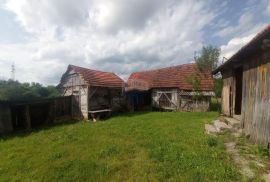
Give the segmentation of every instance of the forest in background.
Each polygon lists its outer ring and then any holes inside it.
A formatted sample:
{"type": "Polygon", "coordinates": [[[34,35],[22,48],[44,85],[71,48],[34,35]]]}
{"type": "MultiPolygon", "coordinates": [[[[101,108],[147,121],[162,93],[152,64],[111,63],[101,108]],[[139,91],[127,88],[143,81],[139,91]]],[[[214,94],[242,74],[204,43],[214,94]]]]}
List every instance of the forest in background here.
{"type": "Polygon", "coordinates": [[[60,96],[59,92],[55,86],[43,86],[42,84],[38,83],[21,83],[17,81],[7,80],[9,81],[1,80],[0,81],[0,100],[17,101],[27,101],[37,99],[46,98],[50,98],[60,96]]]}

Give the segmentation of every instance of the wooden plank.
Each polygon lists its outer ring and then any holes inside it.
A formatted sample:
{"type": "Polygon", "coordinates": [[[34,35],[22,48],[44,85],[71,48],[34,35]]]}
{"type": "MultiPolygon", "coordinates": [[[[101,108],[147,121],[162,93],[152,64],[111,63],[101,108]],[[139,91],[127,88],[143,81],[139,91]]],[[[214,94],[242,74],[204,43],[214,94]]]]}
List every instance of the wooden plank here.
{"type": "Polygon", "coordinates": [[[26,105],[25,108],[25,115],[26,121],[25,119],[26,123],[26,129],[31,129],[31,120],[30,113],[30,109],[29,105],[26,105]]]}
{"type": "Polygon", "coordinates": [[[104,109],[102,110],[97,110],[87,111],[90,113],[97,113],[108,112],[112,112],[112,110],[110,109],[104,109]]]}

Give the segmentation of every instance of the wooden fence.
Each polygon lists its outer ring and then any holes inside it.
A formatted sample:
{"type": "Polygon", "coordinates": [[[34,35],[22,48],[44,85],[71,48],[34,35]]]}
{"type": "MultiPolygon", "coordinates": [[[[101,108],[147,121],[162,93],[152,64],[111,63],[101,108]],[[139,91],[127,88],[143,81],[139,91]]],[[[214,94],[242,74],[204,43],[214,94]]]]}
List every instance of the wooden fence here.
{"type": "Polygon", "coordinates": [[[82,116],[79,106],[78,99],[74,96],[67,96],[65,97],[60,97],[49,99],[43,99],[35,100],[27,102],[0,102],[0,133],[4,133],[9,132],[16,130],[35,128],[36,127],[48,124],[52,124],[75,118],[81,118],[82,116]]]}

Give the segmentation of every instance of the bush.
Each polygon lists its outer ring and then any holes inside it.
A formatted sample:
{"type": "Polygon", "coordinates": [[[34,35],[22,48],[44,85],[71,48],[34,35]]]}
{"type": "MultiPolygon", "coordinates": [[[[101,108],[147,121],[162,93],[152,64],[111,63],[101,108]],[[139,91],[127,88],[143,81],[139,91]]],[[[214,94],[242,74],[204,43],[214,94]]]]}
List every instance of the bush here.
{"type": "Polygon", "coordinates": [[[256,154],[260,156],[265,157],[269,156],[269,152],[267,148],[259,145],[257,148],[256,153],[256,154]]]}
{"type": "Polygon", "coordinates": [[[218,142],[216,138],[210,137],[212,138],[208,138],[207,142],[209,147],[213,147],[217,146],[218,142]]]}
{"type": "Polygon", "coordinates": [[[219,112],[220,114],[221,108],[221,102],[220,98],[211,98],[210,107],[210,111],[212,111],[219,112]]]}

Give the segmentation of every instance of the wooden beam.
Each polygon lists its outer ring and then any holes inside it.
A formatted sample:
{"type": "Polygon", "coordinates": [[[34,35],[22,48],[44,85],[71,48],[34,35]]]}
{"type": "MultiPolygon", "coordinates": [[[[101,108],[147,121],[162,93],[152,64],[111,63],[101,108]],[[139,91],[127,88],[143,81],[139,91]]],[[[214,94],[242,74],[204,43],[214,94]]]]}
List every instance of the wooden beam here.
{"type": "Polygon", "coordinates": [[[26,105],[25,107],[25,111],[26,125],[26,129],[31,129],[31,120],[30,113],[30,109],[29,105],[26,105]]]}
{"type": "MultiPolygon", "coordinates": [[[[90,94],[88,98],[88,100],[92,98],[92,97],[95,93],[97,90],[97,86],[94,91],[91,93],[90,94]]],[[[91,86],[89,89],[90,91],[91,86]]]]}

